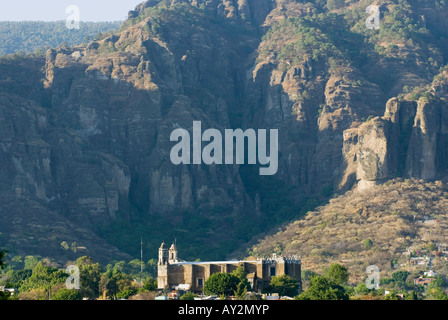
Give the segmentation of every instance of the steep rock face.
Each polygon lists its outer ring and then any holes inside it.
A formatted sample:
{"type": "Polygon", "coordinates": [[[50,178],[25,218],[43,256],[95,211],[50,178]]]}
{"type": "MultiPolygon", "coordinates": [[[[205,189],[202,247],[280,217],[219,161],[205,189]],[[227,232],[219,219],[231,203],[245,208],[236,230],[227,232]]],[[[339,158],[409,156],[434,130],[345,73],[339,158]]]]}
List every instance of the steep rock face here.
{"type": "MultiPolygon", "coordinates": [[[[239,184],[227,174],[227,169],[219,167],[208,173],[206,168],[191,169],[169,165],[170,139],[171,130],[178,128],[191,129],[194,120],[203,119],[203,126],[225,129],[229,122],[227,113],[228,103],[223,97],[235,84],[230,83],[228,88],[218,84],[214,74],[200,69],[213,64],[207,60],[214,58],[211,51],[218,45],[212,42],[227,41],[223,39],[213,39],[207,34],[194,33],[187,35],[194,40],[194,55],[181,55],[178,47],[171,49],[168,44],[152,38],[136,26],[127,30],[119,37],[113,36],[104,40],[99,46],[117,48],[124,40],[131,44],[125,51],[104,55],[99,49],[93,52],[81,51],[82,58],[76,62],[72,57],[75,51],[50,53],[47,62],[47,85],[51,88],[57,121],[73,129],[76,133],[89,141],[90,146],[99,151],[108,152],[126,162],[130,170],[141,177],[141,184],[134,185],[135,191],[149,187],[146,199],[139,199],[141,205],[154,212],[169,212],[179,209],[191,209],[195,203],[193,200],[203,197],[199,202],[210,201],[210,206],[232,202],[219,180],[230,186],[239,184]],[[209,174],[215,177],[218,191],[208,190],[208,196],[196,192],[207,187],[209,174]],[[217,86],[213,94],[204,85],[205,81],[210,87],[217,86]],[[200,95],[192,95],[192,90],[205,91],[200,95]],[[73,79],[63,74],[76,75],[76,71],[81,75],[73,79]]],[[[226,75],[230,57],[223,52],[219,64],[215,70],[219,78],[230,78],[226,75]]],[[[185,41],[184,34],[179,34],[169,41],[185,41]]],[[[86,199],[85,203],[93,203],[95,199],[86,199]]]]}
{"type": "Polygon", "coordinates": [[[385,179],[393,175],[396,164],[392,162],[391,155],[394,148],[390,139],[392,136],[390,132],[389,123],[379,118],[376,118],[363,125],[359,128],[358,148],[357,159],[358,159],[357,178],[360,180],[372,181],[385,179]]]}
{"type": "Polygon", "coordinates": [[[344,189],[351,186],[351,180],[345,181],[341,176],[345,174],[346,166],[342,152],[344,139],[343,135],[344,131],[356,127],[359,122],[371,116],[379,115],[383,108],[381,102],[383,101],[381,89],[376,85],[366,80],[358,70],[347,69],[343,75],[333,75],[327,83],[325,93],[325,105],[321,114],[318,120],[319,128],[319,136],[318,152],[313,162],[318,166],[316,172],[316,179],[322,180],[327,179],[327,183],[334,183],[334,189],[344,189]],[[324,159],[329,159],[326,161],[321,161],[324,159]]]}
{"type": "MultiPolygon", "coordinates": [[[[192,131],[193,121],[201,120],[203,129],[215,128],[221,131],[231,127],[229,113],[240,105],[236,94],[241,80],[238,71],[245,60],[240,58],[241,50],[252,51],[257,41],[250,34],[254,30],[251,26],[247,35],[235,35],[224,26],[216,30],[207,30],[203,27],[209,22],[192,27],[189,22],[178,18],[174,12],[169,12],[163,34],[156,37],[145,29],[148,21],[130,26],[121,32],[85,46],[52,49],[47,52],[44,84],[52,106],[44,114],[58,127],[49,129],[43,138],[48,148],[40,148],[49,155],[33,155],[47,164],[49,175],[46,182],[31,180],[30,185],[36,184],[35,195],[40,199],[48,198],[50,207],[65,215],[78,225],[96,230],[99,225],[114,225],[118,219],[130,220],[137,209],[143,218],[152,221],[154,216],[162,216],[162,223],[177,223],[185,211],[199,212],[208,219],[214,219],[212,211],[219,212],[215,220],[206,223],[216,224],[212,238],[218,241],[231,240],[234,221],[250,221],[256,213],[254,202],[247,195],[237,166],[174,166],[170,160],[170,151],[174,143],[170,142],[170,133],[178,127],[192,131]]],[[[210,19],[202,13],[188,7],[192,17],[210,19]]],[[[29,196],[23,189],[18,190],[21,196],[29,196]]],[[[20,174],[15,180],[25,180],[20,174]]]]}
{"type": "MultiPolygon", "coordinates": [[[[86,250],[79,254],[91,254],[101,261],[106,262],[112,256],[130,258],[100,238],[91,230],[92,224],[114,217],[121,201],[127,201],[129,188],[129,174],[127,168],[119,160],[107,155],[96,153],[94,157],[82,148],[85,140],[62,128],[55,127],[50,110],[39,105],[48,100],[39,95],[30,100],[30,95],[36,88],[25,86],[27,80],[19,83],[12,92],[0,92],[0,154],[1,164],[0,168],[1,220],[2,246],[13,254],[39,254],[58,258],[59,262],[76,257],[75,253],[62,250],[60,246],[61,242],[74,243],[86,250]]],[[[30,72],[27,79],[38,83],[40,79],[30,72]]],[[[4,64],[2,68],[9,67],[4,64]]]]}
{"type": "MultiPolygon", "coordinates": [[[[260,43],[258,56],[252,71],[248,76],[250,80],[247,92],[247,115],[248,123],[256,127],[278,128],[282,136],[280,146],[282,156],[278,175],[290,183],[297,186],[300,191],[309,194],[319,194],[323,189],[342,190],[351,187],[354,178],[341,177],[347,173],[345,160],[341,151],[344,142],[343,135],[345,130],[358,126],[362,119],[383,114],[384,110],[384,94],[379,86],[367,80],[359,69],[341,62],[342,66],[333,71],[325,62],[310,58],[306,55],[278,60],[282,48],[275,45],[273,39],[284,42],[294,41],[294,37],[288,36],[292,32],[288,26],[274,33],[260,43]]],[[[306,16],[306,11],[303,4],[296,4],[297,11],[306,16]]]]}
{"type": "MultiPolygon", "coordinates": [[[[85,45],[48,50],[45,61],[25,59],[23,65],[3,65],[0,81],[0,117],[3,124],[0,128],[0,190],[13,198],[38,202],[46,211],[58,214],[77,226],[94,231],[129,249],[142,233],[150,242],[150,251],[161,239],[175,238],[189,245],[191,257],[220,258],[246,243],[254,236],[286,220],[295,218],[335,192],[344,192],[360,181],[359,186],[369,186],[397,175],[431,179],[447,166],[445,125],[446,71],[442,72],[429,91],[440,100],[405,101],[394,97],[405,84],[429,84],[437,63],[443,63],[442,53],[435,49],[433,62],[426,62],[425,49],[412,50],[401,43],[385,54],[373,54],[369,35],[354,32],[363,18],[350,24],[342,16],[328,12],[319,3],[288,0],[185,0],[181,1],[151,0],[143,3],[130,13],[121,30],[85,45]],[[177,128],[187,129],[191,135],[193,121],[201,120],[202,129],[215,128],[221,131],[232,128],[279,129],[279,169],[275,176],[262,178],[245,165],[173,165],[170,160],[170,133],[177,128]]],[[[345,9],[356,11],[361,3],[345,9]]]]}
{"type": "Polygon", "coordinates": [[[8,192],[15,193],[18,197],[38,199],[43,200],[47,200],[47,188],[53,181],[50,168],[51,149],[49,144],[42,140],[41,134],[47,130],[47,122],[48,116],[45,109],[41,108],[31,101],[28,101],[19,97],[2,95],[1,98],[0,118],[2,122],[1,135],[2,139],[1,143],[2,165],[1,173],[2,181],[0,189],[4,192],[8,192]]]}
{"type": "Polygon", "coordinates": [[[414,125],[409,144],[409,150],[406,163],[406,175],[413,177],[419,177],[423,179],[432,179],[436,178],[438,172],[442,171],[446,166],[446,154],[448,148],[446,144],[448,131],[446,126],[448,118],[448,105],[440,100],[428,101],[420,98],[417,108],[414,125]]]}
{"type": "MultiPolygon", "coordinates": [[[[394,98],[387,102],[385,114],[382,118],[376,118],[363,124],[359,128],[345,132],[344,150],[356,150],[356,160],[354,166],[357,170],[357,177],[361,189],[397,176],[409,177],[428,180],[434,179],[444,174],[446,169],[447,139],[446,121],[448,114],[448,105],[444,99],[433,95],[420,98],[417,102],[413,101],[400,101],[394,98]]],[[[444,86],[439,81],[437,87],[444,86]]]]}
{"type": "Polygon", "coordinates": [[[82,149],[83,139],[63,130],[55,129],[51,123],[51,115],[48,110],[40,107],[32,101],[25,100],[16,96],[3,96],[1,106],[3,127],[1,131],[3,163],[2,172],[3,183],[1,188],[7,193],[14,193],[18,198],[44,201],[51,206],[60,204],[67,210],[72,205],[86,207],[86,211],[96,215],[114,216],[118,208],[119,198],[127,199],[129,188],[129,172],[125,165],[111,156],[82,149]],[[89,162],[89,156],[96,159],[89,162]],[[80,194],[89,195],[84,199],[80,194]]]}

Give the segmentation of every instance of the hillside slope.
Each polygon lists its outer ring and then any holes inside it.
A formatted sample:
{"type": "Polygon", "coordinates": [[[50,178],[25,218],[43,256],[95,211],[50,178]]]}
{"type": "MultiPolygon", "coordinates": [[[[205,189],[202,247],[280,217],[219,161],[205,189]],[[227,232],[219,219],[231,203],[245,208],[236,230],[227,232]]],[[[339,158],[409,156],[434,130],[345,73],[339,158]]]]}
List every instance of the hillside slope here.
{"type": "Polygon", "coordinates": [[[347,267],[351,274],[351,280],[359,282],[366,274],[366,267],[370,265],[378,265],[384,278],[400,268],[414,270],[408,265],[409,253],[415,250],[433,256],[432,269],[442,275],[447,276],[448,268],[443,257],[436,257],[435,249],[427,250],[430,244],[445,244],[448,236],[448,185],[446,179],[433,182],[411,179],[394,179],[366,190],[352,190],[341,196],[330,200],[328,204],[308,213],[304,219],[293,222],[275,234],[267,237],[252,248],[252,254],[261,255],[273,252],[280,254],[293,254],[300,255],[305,269],[320,272],[332,262],[340,263],[347,267]]]}

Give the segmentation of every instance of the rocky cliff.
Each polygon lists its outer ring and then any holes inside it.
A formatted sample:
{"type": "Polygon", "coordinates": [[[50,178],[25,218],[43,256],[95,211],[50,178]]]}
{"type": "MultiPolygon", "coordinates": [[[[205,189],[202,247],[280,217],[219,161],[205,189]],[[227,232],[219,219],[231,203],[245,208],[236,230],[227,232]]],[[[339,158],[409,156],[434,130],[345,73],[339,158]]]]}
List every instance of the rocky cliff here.
{"type": "MultiPolygon", "coordinates": [[[[298,217],[336,192],[342,193],[356,185],[367,187],[396,176],[432,179],[446,170],[445,125],[446,72],[438,73],[448,53],[443,41],[447,30],[441,27],[447,5],[417,1],[410,2],[382,1],[384,23],[380,31],[365,28],[365,1],[348,1],[344,7],[332,8],[322,1],[264,0],[185,0],[181,1],[149,0],[132,10],[120,31],[85,45],[50,49],[44,58],[4,58],[0,65],[0,164],[1,215],[8,223],[1,223],[2,242],[10,251],[22,254],[37,253],[62,257],[61,241],[75,242],[96,253],[103,246],[77,232],[71,234],[62,232],[52,238],[51,252],[43,250],[41,242],[29,239],[17,246],[12,239],[18,235],[9,220],[18,214],[35,214],[37,206],[42,209],[42,225],[52,225],[53,215],[64,221],[66,229],[80,228],[107,241],[111,249],[100,257],[106,261],[116,247],[129,254],[138,253],[140,236],[144,237],[147,249],[154,253],[161,240],[172,238],[185,247],[186,257],[221,258],[246,245],[252,238],[284,222],[298,217]],[[279,129],[279,171],[274,177],[259,177],[253,165],[173,165],[170,160],[170,134],[175,127],[191,130],[194,119],[202,122],[203,128],[279,129]],[[21,202],[20,210],[10,204],[21,202]],[[401,25],[403,16],[409,24],[401,25]]],[[[28,229],[21,219],[23,229],[28,229]]]]}
{"type": "Polygon", "coordinates": [[[448,151],[446,122],[448,109],[446,98],[441,91],[435,90],[446,71],[443,71],[428,91],[423,94],[417,101],[405,101],[394,98],[388,101],[384,117],[377,117],[363,124],[356,129],[346,133],[346,149],[355,149],[354,156],[357,160],[352,162],[356,168],[357,178],[362,189],[398,176],[428,180],[432,180],[445,175],[447,167],[447,160],[446,156],[448,151]],[[354,145],[353,140],[357,141],[354,145]]]}

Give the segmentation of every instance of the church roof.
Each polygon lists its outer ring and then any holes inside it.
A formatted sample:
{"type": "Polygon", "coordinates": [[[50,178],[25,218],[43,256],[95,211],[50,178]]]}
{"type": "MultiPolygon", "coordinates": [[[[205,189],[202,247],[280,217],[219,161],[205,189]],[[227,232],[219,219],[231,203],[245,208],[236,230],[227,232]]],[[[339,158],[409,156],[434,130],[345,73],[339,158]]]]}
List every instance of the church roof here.
{"type": "Polygon", "coordinates": [[[192,265],[211,264],[232,264],[244,262],[249,263],[256,263],[257,261],[238,260],[229,260],[227,261],[208,261],[190,262],[182,262],[174,263],[172,264],[183,265],[192,265]]]}

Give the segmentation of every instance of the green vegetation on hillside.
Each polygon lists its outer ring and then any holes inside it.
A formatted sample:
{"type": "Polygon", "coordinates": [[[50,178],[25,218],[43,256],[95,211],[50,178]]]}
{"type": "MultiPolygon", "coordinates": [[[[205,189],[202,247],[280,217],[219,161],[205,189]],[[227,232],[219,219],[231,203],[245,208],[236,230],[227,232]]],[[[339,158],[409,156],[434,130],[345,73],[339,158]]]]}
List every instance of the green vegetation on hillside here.
{"type": "Polygon", "coordinates": [[[66,282],[68,275],[65,270],[52,261],[33,256],[21,257],[15,256],[0,274],[0,286],[16,289],[16,295],[9,297],[0,291],[0,300],[4,297],[22,300],[80,300],[84,298],[93,299],[126,299],[137,294],[154,291],[158,286],[154,279],[156,275],[156,262],[151,260],[144,264],[143,273],[140,275],[140,260],[133,260],[128,262],[118,261],[103,267],[96,263],[90,258],[85,256],[78,258],[73,264],[79,268],[80,276],[80,289],[66,289],[66,282]],[[142,282],[139,281],[142,275],[142,282]]]}
{"type": "Polygon", "coordinates": [[[347,28],[344,24],[344,17],[333,13],[328,14],[321,14],[299,18],[295,17],[282,20],[271,27],[263,38],[266,45],[262,45],[260,51],[259,60],[264,58],[271,52],[276,52],[276,59],[279,61],[288,61],[295,64],[310,58],[317,61],[325,61],[331,58],[335,60],[344,60],[348,55],[344,52],[346,49],[339,46],[347,35],[347,28]]]}
{"type": "Polygon", "coordinates": [[[80,22],[80,29],[67,29],[65,21],[50,22],[30,21],[16,22],[4,21],[0,21],[0,37],[2,40],[0,43],[0,55],[11,54],[21,52],[26,53],[30,53],[56,47],[63,43],[65,43],[70,46],[88,42],[98,37],[103,33],[118,30],[122,22],[80,22]]]}

